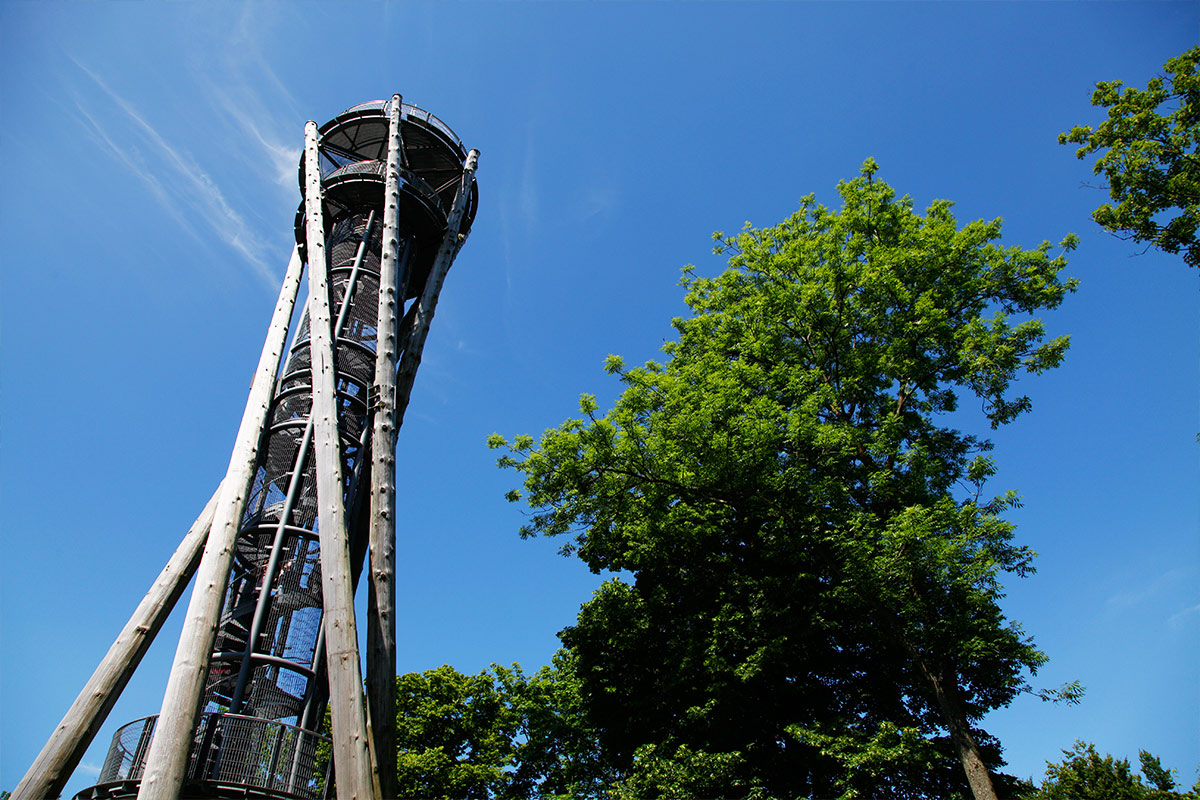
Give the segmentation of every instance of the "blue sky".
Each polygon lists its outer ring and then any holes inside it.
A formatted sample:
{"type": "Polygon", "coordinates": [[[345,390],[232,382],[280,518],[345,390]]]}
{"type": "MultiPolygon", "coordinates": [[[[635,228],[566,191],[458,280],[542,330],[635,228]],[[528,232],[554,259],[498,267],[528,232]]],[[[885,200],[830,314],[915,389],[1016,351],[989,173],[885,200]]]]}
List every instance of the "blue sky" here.
{"type": "MultiPolygon", "coordinates": [[[[1200,757],[1200,543],[1197,500],[1198,276],[1181,261],[1105,235],[1087,216],[1103,199],[1087,166],[1054,141],[1059,130],[1100,118],[1088,101],[1095,80],[1119,78],[1141,86],[1170,58],[1199,40],[1200,3],[1156,3],[166,4],[0,3],[0,459],[0,788],[12,789],[222,476],[290,246],[303,123],[394,92],[442,117],[480,157],[480,209],[471,237],[448,279],[400,441],[400,669],[417,671],[447,663],[467,672],[517,660],[530,669],[547,662],[563,629],[601,578],[555,553],[555,542],[519,540],[523,509],[503,500],[516,477],[496,470],[487,434],[537,433],[576,413],[580,392],[610,403],[619,387],[601,368],[609,352],[635,363],[655,356],[683,308],[678,269],[691,262],[702,275],[720,271],[710,233],[781,221],[807,192],[834,203],[834,186],[873,155],[883,178],[923,207],[935,198],[954,199],[959,220],[1004,217],[1006,243],[1028,246],[1075,231],[1082,238],[1068,271],[1082,280],[1080,291],[1046,319],[1049,330],[1074,337],[1065,366],[1027,383],[1035,410],[995,436],[1000,472],[991,487],[1021,492],[1017,538],[1040,552],[1037,575],[1011,585],[1005,606],[1051,657],[1038,686],[1079,679],[1089,688],[1083,704],[1068,709],[1024,697],[983,724],[1003,741],[1012,773],[1035,777],[1078,737],[1133,760],[1140,747],[1156,752],[1190,784],[1200,757]]],[[[90,785],[116,726],[157,711],[181,622],[168,623],[67,789],[90,785]]]]}

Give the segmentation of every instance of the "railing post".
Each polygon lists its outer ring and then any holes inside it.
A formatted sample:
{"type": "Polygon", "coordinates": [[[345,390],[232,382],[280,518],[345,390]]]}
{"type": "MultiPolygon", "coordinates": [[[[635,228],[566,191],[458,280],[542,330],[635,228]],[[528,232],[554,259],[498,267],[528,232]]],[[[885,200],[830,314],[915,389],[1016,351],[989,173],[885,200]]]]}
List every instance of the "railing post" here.
{"type": "Polygon", "coordinates": [[[144,770],[144,761],[154,730],[157,720],[156,715],[144,719],[141,733],[132,758],[129,778],[140,778],[144,770]]]}
{"type": "Polygon", "coordinates": [[[202,715],[200,744],[192,755],[195,760],[195,767],[193,771],[196,776],[209,777],[208,770],[208,763],[212,745],[221,717],[217,712],[202,715]]]}
{"type": "Polygon", "coordinates": [[[277,729],[277,733],[273,744],[271,756],[267,773],[268,784],[262,788],[275,788],[276,780],[275,770],[276,770],[282,740],[285,730],[285,726],[281,723],[276,723],[277,729]]]}

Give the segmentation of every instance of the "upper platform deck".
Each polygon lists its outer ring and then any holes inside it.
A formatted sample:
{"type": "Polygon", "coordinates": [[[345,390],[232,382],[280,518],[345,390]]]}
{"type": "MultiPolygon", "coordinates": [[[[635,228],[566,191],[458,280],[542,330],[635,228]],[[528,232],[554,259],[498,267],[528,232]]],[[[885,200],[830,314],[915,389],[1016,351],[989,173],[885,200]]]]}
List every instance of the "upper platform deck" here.
{"type": "MultiPolygon", "coordinates": [[[[401,175],[413,190],[427,196],[443,213],[450,208],[460,185],[467,149],[449,126],[430,112],[408,104],[401,104],[401,175]]],[[[391,101],[377,100],[353,106],[319,127],[322,180],[337,180],[353,173],[370,180],[371,175],[383,176],[382,164],[386,159],[391,101]]],[[[477,205],[477,186],[472,182],[464,213],[462,231],[469,230],[477,205]]],[[[300,165],[300,185],[303,193],[303,160],[300,165]]]]}

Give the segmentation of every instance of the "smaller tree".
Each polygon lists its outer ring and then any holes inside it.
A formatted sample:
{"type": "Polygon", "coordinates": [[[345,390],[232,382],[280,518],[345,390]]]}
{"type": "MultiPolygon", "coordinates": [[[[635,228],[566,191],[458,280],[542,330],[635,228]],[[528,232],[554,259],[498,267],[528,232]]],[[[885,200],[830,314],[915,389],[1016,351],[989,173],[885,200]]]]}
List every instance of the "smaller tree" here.
{"type": "Polygon", "coordinates": [[[508,783],[508,771],[514,756],[518,717],[492,675],[485,671],[475,675],[466,675],[446,665],[420,673],[408,673],[397,678],[397,714],[396,727],[398,796],[416,798],[465,798],[471,800],[485,800],[503,793],[508,783]]]}
{"type": "Polygon", "coordinates": [[[515,755],[515,768],[511,773],[506,798],[556,798],[560,800],[581,800],[606,796],[608,787],[615,781],[615,773],[600,749],[600,734],[588,717],[581,694],[575,654],[563,648],[555,654],[550,665],[541,667],[536,673],[526,677],[517,664],[510,669],[494,667],[499,686],[518,715],[520,724],[515,755]]]}
{"type": "Polygon", "coordinates": [[[771,796],[757,779],[745,775],[746,768],[744,756],[740,753],[709,753],[692,749],[685,744],[674,747],[663,745],[645,745],[637,749],[630,771],[611,788],[610,800],[664,800],[668,798],[702,797],[727,797],[733,793],[748,800],[766,800],[771,796]]]}
{"type": "Polygon", "coordinates": [[[1133,772],[1127,759],[1114,759],[1109,753],[1101,757],[1094,745],[1077,740],[1072,749],[1062,751],[1065,757],[1061,763],[1047,763],[1046,780],[1038,791],[1028,796],[1028,800],[1194,800],[1200,796],[1200,782],[1188,793],[1178,793],[1172,771],[1164,768],[1157,757],[1144,750],[1139,752],[1141,771],[1145,781],[1133,772]]]}
{"type": "Polygon", "coordinates": [[[1105,176],[1114,205],[1106,202],[1093,212],[1093,219],[1109,231],[1121,236],[1153,245],[1171,254],[1183,251],[1185,264],[1200,266],[1200,242],[1197,238],[1197,228],[1200,223],[1200,158],[1196,152],[1200,137],[1200,79],[1197,75],[1200,47],[1194,47],[1165,63],[1166,76],[1153,77],[1144,90],[1125,86],[1118,80],[1099,82],[1092,96],[1092,105],[1108,108],[1108,119],[1096,128],[1080,124],[1059,135],[1059,144],[1078,143],[1077,157],[1081,159],[1097,151],[1107,150],[1094,164],[1094,174],[1105,176]]]}
{"type": "Polygon", "coordinates": [[[408,673],[397,678],[396,760],[398,798],[443,798],[451,800],[524,800],[553,797],[562,800],[585,800],[604,796],[613,776],[601,757],[597,742],[598,736],[585,719],[572,654],[561,650],[550,664],[527,676],[517,664],[507,667],[497,665],[471,676],[446,665],[419,673],[408,673]]]}

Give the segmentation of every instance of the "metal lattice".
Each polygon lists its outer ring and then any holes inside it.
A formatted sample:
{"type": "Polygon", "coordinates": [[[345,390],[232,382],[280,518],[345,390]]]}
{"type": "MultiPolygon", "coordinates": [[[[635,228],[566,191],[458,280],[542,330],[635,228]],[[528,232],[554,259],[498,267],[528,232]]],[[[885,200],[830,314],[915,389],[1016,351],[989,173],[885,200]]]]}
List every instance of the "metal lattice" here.
{"type": "MultiPolygon", "coordinates": [[[[311,685],[321,666],[318,659],[322,613],[315,466],[305,443],[312,410],[308,316],[305,312],[288,356],[270,414],[271,423],[237,542],[233,569],[227,588],[215,652],[206,687],[205,711],[236,713],[297,723],[321,701],[311,685]],[[248,651],[247,643],[257,624],[259,636],[248,651]],[[269,557],[276,548],[279,552],[272,570],[269,557]],[[265,603],[260,599],[263,591],[270,593],[265,603]]],[[[361,466],[368,420],[367,391],[374,378],[381,236],[381,224],[366,228],[371,215],[364,211],[336,219],[328,240],[331,306],[340,321],[335,349],[338,419],[347,495],[361,466]],[[367,242],[360,260],[357,256],[364,236],[367,242]]],[[[349,508],[355,498],[344,497],[349,508]]]]}
{"type": "MultiPolygon", "coordinates": [[[[193,741],[186,775],[187,779],[260,790],[311,800],[318,800],[324,793],[324,776],[328,774],[328,748],[318,749],[318,743],[329,741],[326,737],[294,726],[263,719],[229,714],[204,714],[193,741]]],[[[158,716],[151,716],[125,725],[115,733],[99,777],[99,784],[141,779],[158,716]]]]}

